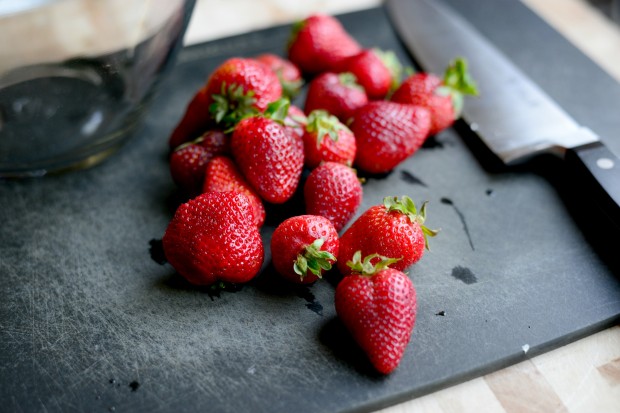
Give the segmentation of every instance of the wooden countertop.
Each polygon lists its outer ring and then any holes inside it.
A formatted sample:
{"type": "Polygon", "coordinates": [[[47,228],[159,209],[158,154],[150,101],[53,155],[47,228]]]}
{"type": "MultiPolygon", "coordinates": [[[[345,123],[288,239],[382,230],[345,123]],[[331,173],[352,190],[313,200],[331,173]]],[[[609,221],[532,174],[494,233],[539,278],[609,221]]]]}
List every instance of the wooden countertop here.
{"type": "MultiPolygon", "coordinates": [[[[382,410],[381,413],[470,412],[541,412],[620,412],[620,326],[616,326],[555,350],[485,376],[382,410]]],[[[292,2],[284,0],[198,0],[186,38],[186,45],[297,20],[317,11],[334,14],[372,7],[381,4],[379,0],[308,0],[301,2],[292,2]]],[[[522,0],[616,79],[620,82],[620,28],[583,0],[522,0]]]]}

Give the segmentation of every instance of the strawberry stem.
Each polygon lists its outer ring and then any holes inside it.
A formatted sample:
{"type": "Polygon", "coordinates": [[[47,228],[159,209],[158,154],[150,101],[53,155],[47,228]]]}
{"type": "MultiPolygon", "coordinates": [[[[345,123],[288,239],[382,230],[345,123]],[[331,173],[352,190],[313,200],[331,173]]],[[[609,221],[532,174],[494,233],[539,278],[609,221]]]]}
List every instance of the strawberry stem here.
{"type": "Polygon", "coordinates": [[[307,132],[312,133],[316,132],[317,136],[317,148],[320,146],[325,135],[328,135],[334,142],[338,142],[338,132],[341,130],[350,131],[344,124],[340,122],[338,118],[330,114],[324,110],[318,109],[313,111],[308,115],[306,129],[307,132]]]}
{"type": "Polygon", "coordinates": [[[336,257],[328,251],[324,251],[320,249],[324,243],[323,238],[318,238],[310,244],[305,246],[303,252],[298,255],[296,260],[294,263],[294,271],[299,275],[302,281],[309,271],[320,278],[322,277],[322,271],[329,271],[332,267],[332,263],[336,261],[336,257]]]}
{"type": "Polygon", "coordinates": [[[391,197],[384,197],[383,203],[388,213],[394,211],[401,213],[407,216],[412,223],[417,223],[420,227],[423,233],[425,244],[425,248],[429,250],[428,238],[429,236],[433,237],[437,235],[439,231],[437,230],[430,229],[424,225],[426,218],[426,207],[428,203],[426,200],[421,207],[419,213],[412,199],[406,196],[399,198],[395,196],[391,197]]]}
{"type": "Polygon", "coordinates": [[[371,276],[378,273],[387,268],[391,265],[399,261],[402,258],[391,258],[380,255],[376,253],[368,255],[362,261],[362,252],[359,250],[354,253],[352,260],[347,262],[347,265],[356,273],[367,276],[371,276]],[[371,261],[377,258],[380,259],[374,265],[371,261]]]}

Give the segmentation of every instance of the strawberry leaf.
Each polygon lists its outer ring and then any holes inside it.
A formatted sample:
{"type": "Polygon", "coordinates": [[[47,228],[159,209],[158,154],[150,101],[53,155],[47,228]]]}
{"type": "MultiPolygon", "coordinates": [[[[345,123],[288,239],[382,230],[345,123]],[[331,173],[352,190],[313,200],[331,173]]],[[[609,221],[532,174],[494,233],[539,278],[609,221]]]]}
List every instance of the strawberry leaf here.
{"type": "Polygon", "coordinates": [[[276,74],[282,87],[282,94],[291,100],[295,98],[299,93],[304,83],[302,79],[294,80],[286,80],[283,76],[283,69],[277,69],[276,74]]]}
{"type": "Polygon", "coordinates": [[[290,105],[289,99],[285,98],[281,98],[276,101],[270,103],[262,115],[277,122],[284,125],[284,120],[286,119],[290,105]]]}
{"type": "Polygon", "coordinates": [[[221,86],[220,94],[212,94],[213,103],[209,106],[209,111],[216,123],[227,129],[234,127],[240,120],[246,117],[254,115],[259,113],[258,109],[254,106],[256,102],[254,95],[254,91],[250,90],[245,92],[243,86],[234,84],[227,85],[224,81],[221,86]]]}
{"type": "Polygon", "coordinates": [[[343,72],[338,75],[339,82],[344,86],[349,87],[347,88],[357,89],[363,91],[364,91],[364,88],[357,82],[357,78],[356,77],[353,73],[349,72],[343,72]]]}
{"type": "Polygon", "coordinates": [[[455,118],[459,118],[462,111],[464,100],[464,95],[478,96],[478,91],[476,83],[468,72],[466,60],[460,57],[452,62],[446,69],[443,81],[443,86],[437,88],[436,93],[442,95],[451,95],[452,103],[454,110],[455,118]]]}
{"type": "Polygon", "coordinates": [[[305,19],[294,22],[292,26],[290,35],[287,41],[286,50],[290,49],[290,48],[297,38],[299,32],[306,26],[307,22],[305,19]]]}
{"type": "Polygon", "coordinates": [[[324,251],[320,249],[323,245],[325,241],[321,238],[318,238],[310,244],[305,247],[303,252],[297,256],[297,258],[294,264],[294,271],[299,275],[302,280],[307,275],[308,271],[320,278],[322,277],[322,271],[329,271],[332,267],[332,263],[336,261],[336,257],[328,251],[324,251]]]}
{"type": "Polygon", "coordinates": [[[465,95],[478,95],[478,91],[476,83],[467,70],[467,61],[463,58],[459,57],[452,62],[447,68],[444,75],[443,83],[451,89],[465,95]]]}
{"type": "Polygon", "coordinates": [[[310,133],[316,133],[317,148],[319,148],[325,135],[330,137],[334,142],[338,142],[338,132],[342,130],[351,132],[344,124],[339,121],[337,117],[331,115],[325,110],[318,109],[311,112],[308,116],[307,120],[306,131],[310,133]]]}
{"type": "Polygon", "coordinates": [[[354,254],[351,261],[347,261],[347,265],[352,269],[352,272],[367,276],[371,276],[378,273],[387,268],[391,265],[399,261],[402,258],[390,258],[375,253],[367,256],[362,260],[361,251],[357,250],[354,254]],[[380,259],[374,264],[371,262],[377,258],[380,259]]]}
{"type": "Polygon", "coordinates": [[[394,52],[390,50],[386,51],[376,48],[374,48],[373,51],[378,58],[380,59],[390,72],[392,81],[390,88],[390,93],[396,90],[400,85],[402,80],[403,72],[403,66],[394,52]]]}

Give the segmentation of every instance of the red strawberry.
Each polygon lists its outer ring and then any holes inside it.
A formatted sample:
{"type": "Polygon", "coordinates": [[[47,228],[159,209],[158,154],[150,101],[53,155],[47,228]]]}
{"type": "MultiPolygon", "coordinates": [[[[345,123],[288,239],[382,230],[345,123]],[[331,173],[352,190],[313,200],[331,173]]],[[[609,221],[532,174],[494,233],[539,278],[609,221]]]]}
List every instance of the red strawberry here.
{"type": "Polygon", "coordinates": [[[293,195],[299,183],[303,167],[304,158],[302,140],[280,123],[285,118],[288,107],[288,100],[271,105],[264,115],[248,117],[238,123],[233,132],[231,142],[231,147],[234,158],[244,176],[264,201],[276,204],[284,203],[293,195]]]}
{"type": "Polygon", "coordinates": [[[351,166],[355,158],[356,148],[356,142],[355,137],[351,131],[334,116],[323,110],[314,110],[309,115],[307,119],[307,123],[303,137],[304,144],[305,164],[308,168],[313,169],[321,163],[329,161],[336,162],[351,166]]]}
{"type": "Polygon", "coordinates": [[[199,193],[203,183],[206,166],[213,156],[201,145],[193,143],[186,143],[175,150],[170,156],[170,173],[172,178],[176,185],[180,187],[185,192],[193,196],[199,193]]]}
{"type": "Polygon", "coordinates": [[[398,270],[403,270],[415,263],[422,257],[425,247],[428,249],[427,236],[435,236],[437,231],[429,229],[423,224],[426,218],[426,202],[418,212],[414,203],[408,196],[404,196],[400,199],[393,197],[385,197],[382,205],[373,206],[363,213],[347,230],[341,238],[341,243],[338,258],[338,268],[344,274],[350,273],[350,269],[346,264],[353,256],[356,251],[361,251],[363,256],[378,254],[400,259],[392,267],[398,270]]]}
{"type": "Polygon", "coordinates": [[[265,218],[265,210],[260,198],[246,181],[234,163],[230,158],[223,156],[217,156],[210,161],[206,167],[203,189],[203,193],[210,192],[226,192],[233,191],[245,194],[248,198],[252,206],[254,218],[254,222],[259,228],[263,225],[265,218]]]}
{"type": "Polygon", "coordinates": [[[357,83],[354,75],[347,72],[338,74],[329,72],[320,75],[311,81],[308,88],[304,110],[308,114],[315,110],[320,109],[326,110],[344,123],[347,123],[353,116],[354,111],[369,102],[364,89],[357,83]]]}
{"type": "Polygon", "coordinates": [[[331,221],[337,231],[341,230],[355,214],[362,201],[363,192],[361,184],[354,170],[340,163],[326,162],[319,166],[310,173],[304,185],[304,196],[306,213],[325,217],[331,221]]]}
{"type": "Polygon", "coordinates": [[[225,129],[232,126],[245,115],[265,110],[269,103],[280,98],[282,94],[282,89],[277,76],[267,65],[253,59],[239,58],[232,58],[225,61],[212,72],[206,83],[195,95],[189,104],[183,117],[171,135],[169,142],[170,147],[174,148],[183,143],[194,139],[208,129],[212,129],[215,123],[225,129]]]}
{"type": "Polygon", "coordinates": [[[186,142],[193,140],[206,130],[212,128],[214,123],[208,109],[211,102],[204,89],[202,89],[197,92],[189,103],[182,118],[176,126],[169,138],[169,145],[170,149],[174,149],[186,142]]]}
{"type": "Polygon", "coordinates": [[[303,79],[300,71],[298,67],[290,61],[274,54],[266,53],[255,57],[255,59],[267,65],[278,77],[282,86],[283,96],[287,97],[291,99],[297,96],[303,83],[303,79]]]}
{"type": "Polygon", "coordinates": [[[395,54],[390,51],[385,52],[378,49],[366,49],[358,54],[347,59],[343,66],[343,71],[354,73],[358,83],[365,89],[367,95],[370,100],[379,100],[384,98],[390,91],[395,89],[399,83],[402,70],[402,67],[395,54]]]}
{"type": "Polygon", "coordinates": [[[196,140],[194,142],[205,148],[210,155],[214,156],[230,153],[230,137],[222,131],[216,130],[211,130],[204,133],[196,140]]]}
{"type": "Polygon", "coordinates": [[[416,292],[412,281],[403,273],[387,266],[397,261],[392,259],[375,255],[366,256],[363,262],[359,250],[349,263],[354,273],[345,277],[338,285],[335,292],[335,306],[338,316],[358,344],[362,348],[377,371],[387,375],[397,368],[408,344],[415,325],[417,307],[416,292]],[[371,260],[376,261],[378,258],[380,262],[373,266],[371,260]]]}
{"type": "Polygon", "coordinates": [[[355,114],[354,119],[350,127],[357,140],[357,151],[354,165],[369,173],[385,173],[390,171],[407,158],[415,153],[424,142],[427,137],[430,126],[430,115],[427,109],[419,106],[402,104],[386,101],[374,101],[359,109],[355,114]]]}
{"type": "Polygon", "coordinates": [[[167,260],[176,270],[192,284],[201,285],[210,285],[218,281],[237,283],[244,283],[256,276],[260,270],[264,257],[264,251],[261,237],[258,228],[254,225],[252,205],[246,195],[234,192],[209,192],[199,196],[180,206],[168,226],[162,240],[164,252],[167,260]]]}
{"type": "Polygon", "coordinates": [[[337,232],[329,220],[323,217],[311,215],[303,215],[286,219],[276,228],[272,235],[271,244],[272,261],[275,268],[283,277],[295,283],[306,284],[312,283],[321,278],[324,271],[329,271],[336,259],[339,244],[337,232]]]}
{"type": "Polygon", "coordinates": [[[291,36],[288,47],[288,58],[306,74],[316,74],[327,71],[335,71],[347,57],[357,54],[361,49],[360,45],[350,36],[337,19],[331,16],[322,14],[315,14],[293,25],[291,36]]]}
{"type": "Polygon", "coordinates": [[[463,107],[463,95],[477,95],[477,89],[475,84],[468,73],[465,60],[458,58],[447,68],[443,80],[431,73],[416,73],[407,78],[393,94],[391,101],[419,105],[428,108],[431,114],[431,126],[429,134],[433,135],[452,125],[459,116],[463,107]]]}

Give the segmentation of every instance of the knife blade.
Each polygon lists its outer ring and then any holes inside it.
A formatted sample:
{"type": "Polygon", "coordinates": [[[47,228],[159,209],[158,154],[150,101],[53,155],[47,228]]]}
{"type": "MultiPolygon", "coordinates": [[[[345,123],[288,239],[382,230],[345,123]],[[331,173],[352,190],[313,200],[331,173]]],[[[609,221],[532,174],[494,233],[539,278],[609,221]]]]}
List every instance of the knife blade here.
{"type": "Polygon", "coordinates": [[[612,221],[620,226],[620,159],[606,147],[592,130],[577,123],[567,112],[488,40],[461,16],[439,0],[386,0],[386,7],[397,32],[410,52],[427,72],[441,73],[450,61],[460,55],[467,60],[470,73],[478,84],[480,96],[466,100],[461,116],[492,152],[507,165],[521,163],[541,153],[553,153],[563,158],[567,163],[568,167],[588,182],[588,187],[595,192],[600,206],[612,221]]]}

